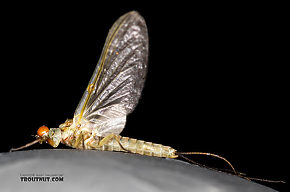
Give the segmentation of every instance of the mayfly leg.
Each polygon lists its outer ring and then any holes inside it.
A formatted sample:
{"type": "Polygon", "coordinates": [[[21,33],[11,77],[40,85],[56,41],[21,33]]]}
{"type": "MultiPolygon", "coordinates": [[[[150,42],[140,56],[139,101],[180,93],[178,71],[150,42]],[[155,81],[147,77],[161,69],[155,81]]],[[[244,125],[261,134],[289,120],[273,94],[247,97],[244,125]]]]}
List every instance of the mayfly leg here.
{"type": "Polygon", "coordinates": [[[116,135],[112,133],[112,134],[107,135],[106,137],[102,138],[98,145],[98,147],[101,147],[106,144],[113,139],[115,139],[123,151],[124,150],[126,152],[130,152],[128,149],[124,148],[120,141],[120,138],[116,136],[116,135]]]}
{"type": "Polygon", "coordinates": [[[39,142],[40,142],[41,138],[40,138],[36,139],[36,140],[29,143],[20,147],[16,148],[12,148],[11,147],[10,152],[20,150],[26,148],[39,142]]]}

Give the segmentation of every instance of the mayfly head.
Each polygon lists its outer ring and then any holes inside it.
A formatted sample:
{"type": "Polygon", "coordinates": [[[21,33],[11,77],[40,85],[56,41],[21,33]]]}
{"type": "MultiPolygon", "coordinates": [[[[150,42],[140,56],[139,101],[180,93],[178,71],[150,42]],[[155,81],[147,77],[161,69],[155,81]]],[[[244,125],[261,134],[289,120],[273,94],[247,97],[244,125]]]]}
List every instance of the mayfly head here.
{"type": "Polygon", "coordinates": [[[46,142],[51,145],[51,146],[56,147],[58,146],[61,140],[61,130],[58,128],[50,128],[50,129],[46,126],[41,126],[37,131],[37,137],[40,138],[40,139],[39,143],[46,142]]]}
{"type": "Polygon", "coordinates": [[[38,128],[36,138],[37,138],[36,140],[26,144],[26,145],[17,148],[13,148],[9,150],[11,151],[15,151],[23,149],[35,144],[39,142],[40,143],[46,142],[47,143],[54,147],[57,147],[61,141],[61,130],[58,128],[50,128],[50,129],[46,126],[42,126],[38,128]]]}
{"type": "Polygon", "coordinates": [[[42,141],[45,141],[48,136],[49,128],[46,126],[42,126],[38,128],[37,132],[37,136],[35,137],[43,138],[42,141]]]}

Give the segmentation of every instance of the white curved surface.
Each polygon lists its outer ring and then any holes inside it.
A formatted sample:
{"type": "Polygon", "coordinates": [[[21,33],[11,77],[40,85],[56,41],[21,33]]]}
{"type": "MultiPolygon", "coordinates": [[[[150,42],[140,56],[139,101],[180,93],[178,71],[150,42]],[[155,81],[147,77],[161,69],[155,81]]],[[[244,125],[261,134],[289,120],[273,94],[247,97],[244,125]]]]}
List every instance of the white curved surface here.
{"type": "Polygon", "coordinates": [[[0,154],[0,191],[51,191],[67,191],[71,192],[76,191],[92,191],[113,192],[131,191],[142,192],[148,191],[152,192],[169,191],[173,191],[184,192],[189,191],[193,192],[197,191],[208,192],[246,192],[250,191],[261,192],[271,192],[276,191],[256,183],[245,180],[238,177],[215,171],[210,170],[176,160],[157,158],[125,153],[81,150],[64,150],[54,149],[52,150],[42,150],[20,151],[0,154]],[[60,182],[26,182],[20,181],[20,175],[25,174],[35,174],[46,175],[51,174],[58,175],[62,175],[64,180],[60,182]]]}

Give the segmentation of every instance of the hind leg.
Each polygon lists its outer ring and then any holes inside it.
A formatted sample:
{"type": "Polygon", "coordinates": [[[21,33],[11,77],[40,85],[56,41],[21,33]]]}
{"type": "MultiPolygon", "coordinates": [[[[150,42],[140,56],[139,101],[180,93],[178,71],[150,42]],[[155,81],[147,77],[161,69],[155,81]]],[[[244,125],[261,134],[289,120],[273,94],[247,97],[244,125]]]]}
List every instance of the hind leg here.
{"type": "Polygon", "coordinates": [[[119,136],[112,133],[108,135],[101,139],[98,144],[98,147],[102,147],[103,145],[107,144],[113,139],[115,139],[117,141],[121,148],[122,149],[127,152],[129,152],[129,150],[125,149],[122,145],[120,141],[120,137],[119,136]]]}

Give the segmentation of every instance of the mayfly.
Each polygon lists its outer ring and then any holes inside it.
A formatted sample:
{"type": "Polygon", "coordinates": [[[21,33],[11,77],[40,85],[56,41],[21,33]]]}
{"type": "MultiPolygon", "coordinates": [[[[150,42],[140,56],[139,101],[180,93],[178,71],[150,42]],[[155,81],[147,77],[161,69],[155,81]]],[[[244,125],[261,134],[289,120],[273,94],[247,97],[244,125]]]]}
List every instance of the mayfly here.
{"type": "Polygon", "coordinates": [[[224,158],[215,154],[199,152],[178,152],[171,147],[126,137],[119,136],[125,126],[126,120],[126,116],[133,111],[139,100],[144,83],[147,70],[148,50],[148,36],[146,24],[142,16],[137,11],[132,11],[120,17],[113,25],[109,31],[106,41],[99,60],[87,87],[75,111],[73,119],[68,119],[57,128],[49,128],[45,126],[41,126],[37,132],[36,140],[21,147],[17,148],[12,148],[11,151],[19,150],[27,147],[39,142],[40,143],[46,142],[55,148],[61,143],[76,149],[92,149],[106,151],[118,151],[134,153],[151,156],[170,158],[176,158],[180,156],[187,159],[182,155],[191,154],[208,155],[222,159],[228,163],[235,174],[236,172],[232,165],[224,158]]]}

